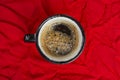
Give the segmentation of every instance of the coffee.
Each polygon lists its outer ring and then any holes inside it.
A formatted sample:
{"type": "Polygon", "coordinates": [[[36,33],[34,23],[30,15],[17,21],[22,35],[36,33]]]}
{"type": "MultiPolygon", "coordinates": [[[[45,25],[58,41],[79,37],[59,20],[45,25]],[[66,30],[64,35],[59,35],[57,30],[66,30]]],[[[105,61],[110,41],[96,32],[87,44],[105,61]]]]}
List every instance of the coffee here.
{"type": "Polygon", "coordinates": [[[47,48],[48,48],[51,53],[51,54],[60,55],[65,55],[69,53],[72,49],[74,46],[74,40],[73,42],[74,38],[72,35],[73,33],[72,32],[68,27],[68,26],[62,23],[62,24],[53,25],[51,28],[51,30],[47,31],[45,43],[47,48]]]}

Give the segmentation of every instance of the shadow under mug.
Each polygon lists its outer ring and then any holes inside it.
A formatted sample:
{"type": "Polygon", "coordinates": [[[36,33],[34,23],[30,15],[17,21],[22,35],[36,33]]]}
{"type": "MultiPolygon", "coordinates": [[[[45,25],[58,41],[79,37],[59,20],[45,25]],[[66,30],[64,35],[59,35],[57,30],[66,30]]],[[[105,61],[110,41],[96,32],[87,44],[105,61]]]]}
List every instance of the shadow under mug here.
{"type": "MultiPolygon", "coordinates": [[[[51,17],[50,17],[45,20],[38,28],[38,29],[35,34],[26,34],[24,38],[24,41],[27,42],[35,42],[36,44],[36,46],[42,56],[46,59],[51,62],[60,64],[67,63],[74,61],[82,52],[85,42],[85,37],[84,32],[81,25],[76,20],[69,16],[63,15],[56,15],[51,17]],[[54,52],[51,52],[48,47],[45,46],[47,45],[50,47],[50,46],[54,46],[52,45],[46,43],[46,40],[47,40],[48,40],[48,43],[50,43],[49,42],[48,38],[46,39],[46,35],[48,35],[46,34],[51,35],[46,31],[55,30],[55,29],[54,25],[55,27],[57,24],[58,28],[56,28],[57,32],[61,32],[65,35],[71,36],[70,35],[74,34],[74,39],[75,37],[74,43],[70,51],[69,52],[63,55],[55,55],[54,52]],[[62,26],[61,27],[61,23],[63,25],[63,24],[67,26],[62,26]],[[68,26],[67,27],[67,28],[64,27],[68,26]],[[59,24],[60,26],[58,26],[59,24]]],[[[59,52],[60,50],[67,51],[65,50],[69,49],[69,45],[66,47],[63,44],[63,46],[65,49],[60,48],[59,52]]],[[[53,39],[53,45],[55,41],[54,42],[55,38],[54,40],[55,37],[51,37],[53,38],[50,38],[50,40],[53,39]]],[[[57,49],[59,46],[58,44],[57,49]]],[[[61,46],[62,44],[62,43],[60,44],[61,46]]],[[[59,44],[59,40],[58,43],[59,44]]]]}

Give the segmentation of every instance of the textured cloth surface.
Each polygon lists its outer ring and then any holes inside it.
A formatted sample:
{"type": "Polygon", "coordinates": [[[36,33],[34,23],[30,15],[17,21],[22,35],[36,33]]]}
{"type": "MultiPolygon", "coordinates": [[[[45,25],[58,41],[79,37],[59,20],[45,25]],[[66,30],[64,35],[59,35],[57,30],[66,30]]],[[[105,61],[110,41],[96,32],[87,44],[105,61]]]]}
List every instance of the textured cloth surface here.
{"type": "Polygon", "coordinates": [[[120,0],[0,0],[0,80],[75,80],[120,80],[120,0]],[[79,56],[76,60],[71,63],[63,65],[59,65],[53,64],[47,61],[41,56],[36,48],[36,47],[35,43],[25,43],[24,40],[24,35],[28,33],[35,33],[38,27],[38,25],[42,23],[46,18],[56,14],[64,14],[70,16],[74,18],[79,22],[80,22],[85,32],[86,40],[85,46],[81,56],[79,56]]]}

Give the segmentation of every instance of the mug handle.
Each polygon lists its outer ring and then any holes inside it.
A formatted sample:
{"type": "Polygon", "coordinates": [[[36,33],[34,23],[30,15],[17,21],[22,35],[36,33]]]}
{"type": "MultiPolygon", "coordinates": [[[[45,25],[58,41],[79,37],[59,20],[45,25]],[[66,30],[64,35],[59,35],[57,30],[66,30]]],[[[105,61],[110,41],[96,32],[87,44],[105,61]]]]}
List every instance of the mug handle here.
{"type": "Polygon", "coordinates": [[[35,42],[36,41],[35,36],[35,34],[26,34],[24,38],[24,41],[27,42],[35,42]]]}

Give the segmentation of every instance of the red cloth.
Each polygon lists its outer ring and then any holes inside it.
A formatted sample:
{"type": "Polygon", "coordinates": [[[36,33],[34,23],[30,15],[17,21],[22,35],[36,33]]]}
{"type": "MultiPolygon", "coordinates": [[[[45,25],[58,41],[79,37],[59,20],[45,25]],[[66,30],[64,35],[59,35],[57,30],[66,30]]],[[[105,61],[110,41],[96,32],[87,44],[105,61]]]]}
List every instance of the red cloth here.
{"type": "Polygon", "coordinates": [[[120,80],[120,0],[0,0],[0,80],[75,80],[120,80]],[[74,18],[79,22],[81,23],[85,32],[86,40],[85,46],[81,56],[78,57],[74,62],[67,64],[61,65],[53,64],[44,59],[39,53],[34,43],[25,43],[23,39],[25,34],[30,33],[34,33],[37,29],[39,24],[46,19],[46,18],[56,14],[65,14],[70,16],[74,18]]]}

